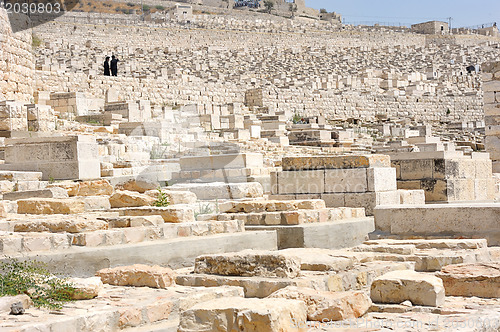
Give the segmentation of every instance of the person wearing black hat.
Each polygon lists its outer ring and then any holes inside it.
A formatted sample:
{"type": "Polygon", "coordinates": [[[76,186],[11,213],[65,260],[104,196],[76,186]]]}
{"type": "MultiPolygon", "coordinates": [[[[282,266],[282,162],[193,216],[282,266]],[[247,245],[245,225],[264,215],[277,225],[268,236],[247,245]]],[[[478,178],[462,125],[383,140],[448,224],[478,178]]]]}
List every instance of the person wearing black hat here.
{"type": "Polygon", "coordinates": [[[111,67],[111,72],[112,76],[117,76],[118,69],[117,68],[117,64],[119,60],[113,55],[112,54],[111,67]]]}
{"type": "Polygon", "coordinates": [[[109,61],[110,57],[108,56],[106,56],[104,64],[104,75],[106,76],[110,76],[110,66],[109,61]]]}

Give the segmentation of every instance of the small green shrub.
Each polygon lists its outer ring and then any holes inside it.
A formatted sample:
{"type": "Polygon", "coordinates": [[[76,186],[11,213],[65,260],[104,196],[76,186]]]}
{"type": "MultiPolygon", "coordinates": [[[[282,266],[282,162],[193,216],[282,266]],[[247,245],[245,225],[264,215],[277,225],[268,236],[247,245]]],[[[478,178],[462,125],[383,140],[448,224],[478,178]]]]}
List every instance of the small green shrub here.
{"type": "Polygon", "coordinates": [[[42,39],[35,34],[32,34],[32,48],[37,48],[41,46],[43,41],[42,40],[42,39]]]}
{"type": "Polygon", "coordinates": [[[302,119],[302,116],[299,114],[297,113],[296,112],[292,118],[292,122],[295,124],[299,123],[302,119]]]}
{"type": "Polygon", "coordinates": [[[167,193],[162,190],[161,187],[158,187],[158,195],[156,200],[152,205],[156,207],[166,207],[170,204],[167,193]]]}
{"type": "Polygon", "coordinates": [[[49,272],[46,268],[43,263],[36,261],[20,261],[16,259],[10,259],[6,262],[0,263],[0,296],[13,296],[21,294],[25,294],[29,296],[36,307],[43,307],[51,309],[61,309],[64,303],[72,301],[72,296],[76,291],[73,285],[64,278],[60,278],[49,272]]]}
{"type": "Polygon", "coordinates": [[[213,214],[214,210],[209,203],[203,204],[200,203],[199,207],[199,211],[195,213],[195,218],[196,220],[199,215],[213,214]]]}
{"type": "Polygon", "coordinates": [[[160,144],[162,145],[154,144],[150,152],[150,159],[166,159],[166,153],[168,149],[169,144],[160,144]]]}

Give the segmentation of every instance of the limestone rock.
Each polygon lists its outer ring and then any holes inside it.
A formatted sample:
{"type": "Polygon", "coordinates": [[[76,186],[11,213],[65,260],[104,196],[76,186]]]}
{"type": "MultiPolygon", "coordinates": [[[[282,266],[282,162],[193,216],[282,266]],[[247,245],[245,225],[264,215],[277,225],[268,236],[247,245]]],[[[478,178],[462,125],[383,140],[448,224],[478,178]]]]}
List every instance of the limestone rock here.
{"type": "Polygon", "coordinates": [[[103,283],[99,277],[92,277],[90,278],[69,278],[68,281],[75,288],[75,292],[71,293],[71,298],[75,300],[79,300],[90,299],[97,297],[99,293],[103,288],[103,283]]]}
{"type": "Polygon", "coordinates": [[[231,199],[258,198],[263,197],[264,191],[262,185],[258,182],[234,183],[213,182],[209,183],[198,183],[176,184],[169,187],[169,190],[182,191],[189,191],[195,193],[199,200],[231,199]]]}
{"type": "Polygon", "coordinates": [[[0,201],[0,218],[8,217],[7,216],[7,214],[9,209],[7,203],[3,201],[0,201]]]}
{"type": "Polygon", "coordinates": [[[17,191],[3,194],[3,200],[9,200],[13,201],[21,199],[36,198],[69,198],[67,191],[65,189],[57,187],[49,188],[39,190],[17,191]]]}
{"type": "Polygon", "coordinates": [[[73,196],[77,196],[78,194],[79,183],[78,182],[70,181],[63,181],[54,183],[48,185],[47,188],[61,188],[67,191],[68,196],[72,197],[73,196]]]}
{"type": "Polygon", "coordinates": [[[30,308],[33,304],[33,303],[31,299],[28,295],[22,294],[23,295],[9,296],[4,296],[0,297],[0,313],[3,312],[9,312],[11,309],[12,304],[21,302],[23,304],[23,308],[26,309],[30,308]]]}
{"type": "Polygon", "coordinates": [[[11,305],[10,315],[21,315],[25,313],[25,308],[24,310],[23,303],[21,302],[16,302],[11,305]]]}
{"type": "Polygon", "coordinates": [[[100,277],[103,283],[121,286],[130,286],[143,287],[145,286],[155,288],[166,288],[174,285],[175,279],[175,272],[169,268],[158,266],[157,265],[151,266],[139,264],[128,266],[124,266],[112,268],[107,268],[100,270],[96,273],[96,276],[100,277]]]}
{"type": "Polygon", "coordinates": [[[475,264],[462,264],[445,266],[441,271],[436,274],[443,282],[446,291],[446,295],[453,296],[473,297],[472,296],[487,298],[500,298],[500,263],[477,263],[475,264]]]}
{"type": "Polygon", "coordinates": [[[159,183],[147,180],[143,180],[137,179],[135,180],[131,180],[127,182],[120,186],[123,190],[134,191],[141,193],[144,193],[149,190],[154,190],[158,188],[159,187],[159,183]]]}
{"type": "Polygon", "coordinates": [[[223,286],[219,287],[209,287],[197,290],[179,299],[179,309],[181,312],[187,310],[197,304],[219,298],[228,297],[244,297],[244,290],[242,287],[232,286],[223,286]]]}
{"type": "Polygon", "coordinates": [[[391,303],[398,304],[408,300],[417,305],[435,306],[439,306],[444,303],[445,293],[442,280],[434,276],[409,270],[404,271],[393,271],[376,278],[371,285],[371,298],[373,302],[380,303],[391,303]]]}
{"type": "Polygon", "coordinates": [[[80,196],[76,198],[84,202],[85,210],[88,211],[109,210],[111,207],[110,201],[108,196],[100,195],[102,196],[80,196]]]}
{"type": "Polygon", "coordinates": [[[114,191],[113,186],[106,180],[102,180],[84,181],[79,183],[77,192],[75,196],[91,196],[112,195],[114,191]]]}
{"type": "Polygon", "coordinates": [[[309,321],[335,321],[358,318],[364,315],[369,309],[371,305],[371,300],[365,293],[352,291],[346,292],[336,292],[320,291],[309,288],[301,288],[293,286],[289,286],[275,292],[268,297],[273,298],[283,298],[304,301],[307,307],[307,317],[309,321]]]}
{"type": "Polygon", "coordinates": [[[281,211],[310,210],[326,209],[325,201],[317,199],[315,200],[306,200],[284,201],[263,200],[241,201],[230,201],[222,203],[219,206],[220,210],[227,213],[238,213],[243,212],[248,213],[271,212],[281,211]]]}
{"type": "MultiPolygon", "coordinates": [[[[195,204],[197,201],[197,197],[194,193],[187,191],[174,191],[162,189],[163,193],[167,196],[169,203],[173,205],[176,204],[195,204]]],[[[147,190],[145,194],[152,197],[156,200],[159,194],[158,190],[147,190]]]]}
{"type": "Polygon", "coordinates": [[[186,207],[167,206],[169,207],[136,207],[126,208],[119,210],[120,215],[129,216],[144,216],[159,215],[163,218],[166,223],[174,223],[193,222],[195,221],[193,209],[186,207]]]}
{"type": "Polygon", "coordinates": [[[149,206],[154,203],[155,199],[147,195],[140,194],[136,192],[130,191],[116,191],[110,198],[110,203],[112,208],[131,207],[149,206]]]}
{"type": "Polygon", "coordinates": [[[250,298],[231,297],[227,298],[222,298],[198,304],[188,310],[181,313],[178,332],[205,331],[236,332],[240,331],[267,332],[280,332],[297,331],[296,325],[305,323],[307,314],[304,302],[296,300],[278,299],[258,299],[250,298]]]}
{"type": "Polygon", "coordinates": [[[252,276],[269,277],[292,278],[299,276],[300,272],[300,260],[296,257],[275,252],[269,251],[260,251],[246,250],[241,252],[215,255],[206,255],[195,258],[195,272],[202,274],[212,274],[230,276],[252,276]]]}
{"type": "Polygon", "coordinates": [[[21,214],[74,214],[81,213],[85,211],[85,207],[83,202],[79,200],[71,199],[38,198],[33,198],[29,199],[25,199],[17,201],[18,205],[18,213],[21,214]]]}
{"type": "Polygon", "coordinates": [[[97,220],[37,220],[35,221],[21,222],[14,224],[14,232],[50,232],[55,233],[64,232],[73,233],[90,232],[100,230],[104,230],[108,229],[108,225],[105,221],[97,220]]]}

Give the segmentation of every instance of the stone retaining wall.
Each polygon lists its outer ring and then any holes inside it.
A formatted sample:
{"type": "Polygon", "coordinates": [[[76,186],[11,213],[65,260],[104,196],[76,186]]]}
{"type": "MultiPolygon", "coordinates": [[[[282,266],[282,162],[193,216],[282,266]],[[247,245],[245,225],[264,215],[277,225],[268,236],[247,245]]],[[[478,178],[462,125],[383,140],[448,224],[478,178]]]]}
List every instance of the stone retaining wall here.
{"type": "Polygon", "coordinates": [[[0,7],[0,100],[10,99],[14,99],[22,101],[29,101],[33,92],[32,85],[34,66],[33,56],[31,52],[32,45],[32,37],[30,32],[24,31],[13,34],[6,11],[0,7]]]}

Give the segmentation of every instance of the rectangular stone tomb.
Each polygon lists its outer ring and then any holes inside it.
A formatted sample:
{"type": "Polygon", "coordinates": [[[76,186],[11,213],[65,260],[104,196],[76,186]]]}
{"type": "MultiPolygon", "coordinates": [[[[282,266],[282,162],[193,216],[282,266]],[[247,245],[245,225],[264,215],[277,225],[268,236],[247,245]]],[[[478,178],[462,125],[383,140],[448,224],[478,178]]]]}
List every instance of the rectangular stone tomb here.
{"type": "Polygon", "coordinates": [[[405,206],[380,206],[375,208],[375,221],[376,229],[396,235],[409,236],[421,235],[430,236],[448,236],[472,238],[484,238],[488,240],[489,245],[500,245],[500,205],[492,203],[469,203],[467,204],[441,204],[405,206]]]}
{"type": "Polygon", "coordinates": [[[70,179],[71,180],[84,180],[100,178],[100,164],[98,152],[98,146],[94,137],[78,135],[78,136],[45,137],[31,138],[16,138],[6,139],[5,154],[5,165],[0,165],[0,169],[5,170],[27,171],[42,172],[43,176],[42,179],[47,180],[51,179],[58,180],[70,179]]]}

